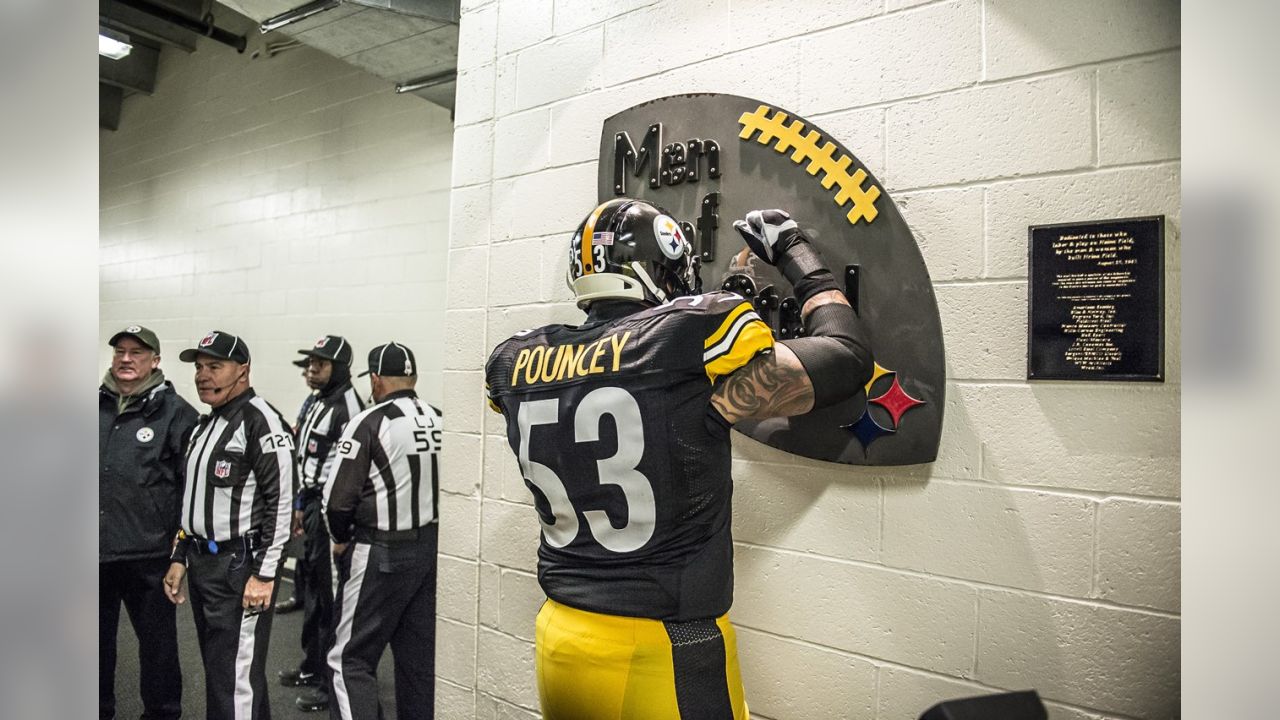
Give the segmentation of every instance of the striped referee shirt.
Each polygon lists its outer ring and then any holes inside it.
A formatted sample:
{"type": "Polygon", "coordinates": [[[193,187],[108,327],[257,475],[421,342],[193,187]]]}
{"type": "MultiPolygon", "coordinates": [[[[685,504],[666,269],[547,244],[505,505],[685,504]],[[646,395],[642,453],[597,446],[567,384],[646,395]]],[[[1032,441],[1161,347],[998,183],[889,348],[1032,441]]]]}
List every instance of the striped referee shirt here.
{"type": "Polygon", "coordinates": [[[338,443],[336,464],[325,490],[325,506],[331,534],[336,543],[350,542],[356,526],[387,531],[401,531],[423,526],[438,521],[438,462],[442,432],[442,416],[439,410],[421,401],[413,390],[400,390],[387,395],[384,400],[361,413],[351,420],[338,443]]]}
{"type": "MultiPolygon", "coordinates": [[[[186,456],[186,477],[182,508],[181,527],[191,541],[211,540],[221,545],[256,530],[259,535],[259,547],[266,547],[265,553],[255,553],[253,573],[264,581],[274,579],[281,560],[282,549],[290,534],[291,509],[296,479],[293,436],[283,416],[250,388],[240,395],[201,418],[188,444],[186,456]]],[[[179,543],[174,552],[174,559],[185,558],[186,543],[179,543]]]]}
{"type": "Polygon", "coordinates": [[[351,383],[347,382],[325,395],[318,396],[308,409],[299,427],[297,457],[301,489],[319,488],[323,486],[336,459],[337,442],[349,421],[363,410],[364,406],[351,383]]]}

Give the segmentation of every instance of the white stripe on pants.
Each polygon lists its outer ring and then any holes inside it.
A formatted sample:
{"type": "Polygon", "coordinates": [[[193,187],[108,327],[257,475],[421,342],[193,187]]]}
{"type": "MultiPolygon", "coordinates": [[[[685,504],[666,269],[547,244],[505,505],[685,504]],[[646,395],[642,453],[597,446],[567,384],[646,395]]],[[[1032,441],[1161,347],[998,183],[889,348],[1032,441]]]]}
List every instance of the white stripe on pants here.
{"type": "Polygon", "coordinates": [[[255,633],[259,618],[258,614],[246,614],[241,621],[239,644],[235,664],[235,685],[234,698],[235,720],[247,720],[252,718],[254,694],[250,679],[251,667],[254,657],[255,633]]]}
{"type": "Polygon", "coordinates": [[[346,685],[342,672],[342,655],[346,645],[350,642],[353,622],[367,565],[370,548],[368,544],[352,542],[350,547],[353,554],[350,574],[342,589],[341,612],[336,634],[334,646],[328,655],[328,665],[332,669],[334,697],[343,720],[354,720],[346,685]]]}

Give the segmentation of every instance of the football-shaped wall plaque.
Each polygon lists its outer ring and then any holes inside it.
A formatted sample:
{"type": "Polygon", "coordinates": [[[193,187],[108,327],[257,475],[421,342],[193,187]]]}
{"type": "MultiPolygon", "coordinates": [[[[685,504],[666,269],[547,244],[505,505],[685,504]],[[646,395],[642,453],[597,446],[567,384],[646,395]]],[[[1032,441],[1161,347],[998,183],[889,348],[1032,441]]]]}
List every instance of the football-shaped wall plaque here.
{"type": "Polygon", "coordinates": [[[894,203],[868,167],[837,139],[810,122],[768,102],[721,94],[691,94],[661,98],[632,107],[605,120],[601,139],[598,185],[600,202],[619,196],[637,197],[663,207],[677,219],[699,255],[702,290],[730,289],[750,299],[780,341],[806,333],[790,285],[769,265],[751,274],[728,273],[732,256],[745,246],[731,225],[752,209],[780,208],[788,211],[821,251],[867,328],[877,366],[863,393],[847,402],[797,417],[741,422],[734,427],[752,438],[782,450],[814,459],[857,465],[897,465],[927,463],[936,459],[944,409],[945,375],[941,325],[930,278],[917,243],[894,203]]]}

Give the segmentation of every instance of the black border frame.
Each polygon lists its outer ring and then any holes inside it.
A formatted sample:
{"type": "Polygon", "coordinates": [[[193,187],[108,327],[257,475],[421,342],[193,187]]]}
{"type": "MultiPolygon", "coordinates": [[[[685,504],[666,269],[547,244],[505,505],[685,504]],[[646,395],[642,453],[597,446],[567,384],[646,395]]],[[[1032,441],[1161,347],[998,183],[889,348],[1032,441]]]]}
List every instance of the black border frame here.
{"type": "Polygon", "coordinates": [[[1028,225],[1027,246],[1027,314],[1026,379],[1030,381],[1123,382],[1164,382],[1166,371],[1165,345],[1167,340],[1166,329],[1166,280],[1165,276],[1166,215],[1158,215],[1129,217],[1034,225],[1028,225]],[[1142,221],[1155,221],[1159,240],[1156,250],[1158,267],[1156,289],[1158,296],[1158,368],[1155,374],[1132,374],[1100,373],[1094,376],[1068,375],[1064,374],[1036,375],[1033,360],[1034,276],[1034,236],[1036,231],[1142,221]]]}

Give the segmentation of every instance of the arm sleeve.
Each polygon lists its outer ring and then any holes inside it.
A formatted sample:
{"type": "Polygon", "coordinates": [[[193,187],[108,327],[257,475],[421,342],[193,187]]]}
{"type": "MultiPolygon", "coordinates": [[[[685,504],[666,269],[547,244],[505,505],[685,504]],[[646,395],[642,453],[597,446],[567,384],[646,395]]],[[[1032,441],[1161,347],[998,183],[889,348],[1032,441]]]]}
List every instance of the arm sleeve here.
{"type": "Polygon", "coordinates": [[[707,295],[711,300],[704,332],[703,353],[703,363],[709,381],[713,384],[745,365],[759,353],[772,351],[774,342],[772,333],[747,300],[730,293],[718,293],[715,297],[707,295]]]}
{"type": "Polygon", "coordinates": [[[262,545],[267,550],[254,559],[253,574],[262,580],[274,580],[282,558],[284,544],[290,536],[293,496],[297,481],[297,471],[293,456],[293,437],[288,427],[273,411],[259,411],[263,422],[257,423],[255,437],[248,448],[259,495],[267,510],[264,526],[260,528],[262,545]]]}
{"type": "Polygon", "coordinates": [[[504,412],[502,408],[496,400],[490,384],[486,381],[485,389],[487,404],[491,410],[499,414],[503,414],[504,412]]]}
{"type": "Polygon", "coordinates": [[[198,422],[199,415],[185,400],[175,395],[176,407],[165,441],[165,458],[163,462],[169,467],[169,474],[177,490],[179,500],[176,514],[171,520],[174,529],[181,527],[181,500],[186,480],[186,446],[198,422]]]}
{"type": "Polygon", "coordinates": [[[170,556],[170,561],[185,564],[189,548],[192,540],[184,534],[181,530],[179,530],[172,550],[170,556]]]}
{"type": "Polygon", "coordinates": [[[809,336],[785,341],[786,345],[796,354],[810,379],[814,394],[814,408],[826,407],[843,401],[857,394],[870,381],[874,362],[871,350],[861,322],[850,306],[838,303],[831,303],[814,308],[806,320],[809,336]]]}
{"type": "Polygon", "coordinates": [[[371,429],[373,423],[366,417],[350,423],[339,440],[333,468],[325,486],[325,509],[331,535],[336,543],[348,543],[353,535],[356,511],[365,485],[369,480],[371,472],[370,443],[378,440],[371,429]]]}
{"type": "Polygon", "coordinates": [[[508,381],[506,377],[508,364],[507,359],[508,353],[506,349],[509,343],[505,341],[494,348],[485,364],[485,396],[489,409],[499,414],[504,414],[501,400],[501,396],[507,386],[508,381]]]}
{"type": "Polygon", "coordinates": [[[167,458],[166,462],[170,464],[172,476],[180,490],[184,485],[186,460],[185,447],[198,421],[198,413],[184,400],[180,397],[175,396],[176,408],[165,440],[166,444],[165,451],[167,458]]]}

